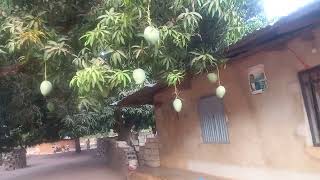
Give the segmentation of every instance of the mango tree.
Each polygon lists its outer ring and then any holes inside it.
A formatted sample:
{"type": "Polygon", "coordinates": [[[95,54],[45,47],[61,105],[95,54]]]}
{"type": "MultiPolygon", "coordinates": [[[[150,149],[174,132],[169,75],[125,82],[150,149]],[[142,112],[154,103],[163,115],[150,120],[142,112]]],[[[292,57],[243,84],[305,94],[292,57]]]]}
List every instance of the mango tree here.
{"type": "Polygon", "coordinates": [[[223,68],[226,60],[223,53],[226,48],[239,40],[249,33],[265,24],[258,1],[240,0],[181,0],[166,0],[162,1],[148,0],[106,0],[100,2],[99,6],[93,9],[95,20],[93,20],[95,25],[80,38],[84,45],[82,50],[75,60],[78,69],[70,84],[75,88],[79,96],[90,99],[98,99],[107,92],[116,92],[127,87],[132,87],[136,84],[142,86],[151,82],[166,82],[175,88],[175,95],[173,103],[177,111],[181,110],[182,102],[179,98],[178,84],[182,82],[186,74],[211,73],[210,79],[219,79],[216,91],[218,97],[223,98],[226,91],[219,77],[219,71],[223,68]]]}
{"type": "MultiPolygon", "coordinates": [[[[17,74],[22,74],[32,78],[32,92],[41,96],[39,108],[44,110],[41,115],[48,113],[48,117],[57,120],[52,132],[60,132],[61,137],[68,134],[73,137],[97,133],[97,131],[106,131],[114,126],[114,116],[110,116],[114,111],[111,100],[118,101],[125,92],[132,92],[148,84],[160,82],[165,82],[175,90],[175,94],[172,99],[177,112],[183,108],[183,102],[179,96],[179,85],[185,78],[187,74],[210,73],[209,79],[213,82],[217,82],[216,95],[222,98],[226,91],[219,77],[226,61],[223,51],[229,46],[235,43],[249,33],[265,25],[265,21],[258,0],[165,0],[161,1],[149,0],[39,0],[2,0],[0,4],[0,22],[1,28],[0,43],[0,78],[17,74]]],[[[136,116],[135,111],[125,110],[120,112],[121,116],[132,117],[136,116]]],[[[149,119],[149,115],[143,116],[149,119]]]]}

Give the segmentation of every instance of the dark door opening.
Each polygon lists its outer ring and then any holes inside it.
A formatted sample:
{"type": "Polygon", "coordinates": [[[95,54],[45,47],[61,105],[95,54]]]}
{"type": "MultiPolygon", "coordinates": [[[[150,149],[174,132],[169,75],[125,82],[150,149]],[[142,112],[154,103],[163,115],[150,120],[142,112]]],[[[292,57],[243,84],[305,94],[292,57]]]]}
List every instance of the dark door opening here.
{"type": "Polygon", "coordinates": [[[320,66],[316,67],[299,73],[299,75],[300,83],[304,100],[305,105],[310,127],[314,146],[320,146],[320,93],[320,66]]]}

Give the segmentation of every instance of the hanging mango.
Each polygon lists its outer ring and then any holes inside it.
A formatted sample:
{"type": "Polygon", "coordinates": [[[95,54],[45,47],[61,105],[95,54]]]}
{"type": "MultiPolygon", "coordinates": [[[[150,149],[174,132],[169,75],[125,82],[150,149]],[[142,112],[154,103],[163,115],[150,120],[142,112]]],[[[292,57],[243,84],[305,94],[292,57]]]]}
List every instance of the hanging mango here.
{"type": "Polygon", "coordinates": [[[182,108],[182,103],[181,99],[177,98],[173,101],[173,106],[175,111],[177,112],[181,112],[182,108]]]}
{"type": "Polygon", "coordinates": [[[140,68],[136,69],[133,71],[133,78],[136,84],[143,84],[146,79],[146,75],[144,70],[140,68]]]}
{"type": "Polygon", "coordinates": [[[218,79],[218,77],[216,73],[208,73],[207,77],[210,82],[212,83],[216,83],[218,79]]]}
{"type": "Polygon", "coordinates": [[[52,90],[53,87],[51,82],[46,80],[44,82],[43,80],[40,86],[40,90],[42,94],[42,95],[46,96],[49,95],[52,90]]]}
{"type": "Polygon", "coordinates": [[[155,45],[157,44],[160,38],[160,33],[158,29],[153,26],[152,27],[152,22],[150,12],[150,8],[151,0],[149,0],[148,3],[147,12],[147,16],[148,24],[149,26],[145,28],[144,32],[144,36],[145,40],[149,42],[150,44],[155,45]]]}
{"type": "Polygon", "coordinates": [[[219,98],[223,98],[225,96],[226,90],[224,86],[221,85],[217,87],[216,90],[216,96],[219,98]]]}
{"type": "Polygon", "coordinates": [[[49,81],[47,81],[47,77],[46,64],[46,60],[45,62],[45,80],[43,81],[42,82],[40,86],[40,90],[43,96],[45,96],[49,95],[53,88],[52,83],[49,81]]]}
{"type": "Polygon", "coordinates": [[[55,110],[55,106],[54,103],[50,102],[47,103],[47,110],[48,108],[49,112],[53,112],[55,110]]]}
{"type": "Polygon", "coordinates": [[[160,37],[160,33],[158,29],[152,26],[149,26],[145,28],[144,33],[144,37],[146,40],[147,41],[151,44],[153,45],[157,44],[158,40],[159,42],[160,37]]]}

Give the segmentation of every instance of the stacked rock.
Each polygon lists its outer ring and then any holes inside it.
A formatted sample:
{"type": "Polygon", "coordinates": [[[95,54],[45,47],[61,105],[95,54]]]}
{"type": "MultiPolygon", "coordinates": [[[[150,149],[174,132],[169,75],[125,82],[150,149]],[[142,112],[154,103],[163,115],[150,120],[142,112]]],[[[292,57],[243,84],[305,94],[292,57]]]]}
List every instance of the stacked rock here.
{"type": "Polygon", "coordinates": [[[109,143],[110,145],[109,140],[110,142],[109,138],[98,138],[97,141],[97,149],[96,147],[97,156],[104,158],[107,158],[108,151],[109,145],[110,147],[109,143]]]}
{"type": "Polygon", "coordinates": [[[26,150],[24,149],[14,149],[14,150],[8,153],[4,153],[3,156],[3,165],[5,170],[8,171],[14,170],[16,169],[25,168],[27,166],[26,159],[26,150]]]}
{"type": "Polygon", "coordinates": [[[144,165],[150,167],[160,167],[160,160],[159,147],[159,143],[157,138],[147,138],[147,140],[144,147],[140,147],[139,156],[139,161],[140,165],[144,165]]]}
{"type": "Polygon", "coordinates": [[[138,160],[136,152],[134,148],[127,144],[127,142],[123,141],[117,141],[115,146],[116,152],[121,158],[120,159],[121,165],[129,168],[129,170],[133,170],[137,168],[138,166],[138,160]]]}

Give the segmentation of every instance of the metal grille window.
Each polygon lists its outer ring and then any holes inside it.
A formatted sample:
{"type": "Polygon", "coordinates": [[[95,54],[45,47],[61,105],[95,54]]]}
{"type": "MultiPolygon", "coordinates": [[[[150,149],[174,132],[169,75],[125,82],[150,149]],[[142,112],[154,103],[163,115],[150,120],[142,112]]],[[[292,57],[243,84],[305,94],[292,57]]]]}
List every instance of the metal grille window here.
{"type": "Polygon", "coordinates": [[[209,143],[216,144],[227,144],[229,143],[229,139],[227,125],[224,111],[224,107],[221,99],[220,99],[215,96],[211,96],[209,97],[201,98],[198,107],[200,115],[200,120],[202,135],[203,142],[209,144],[209,143]]]}

